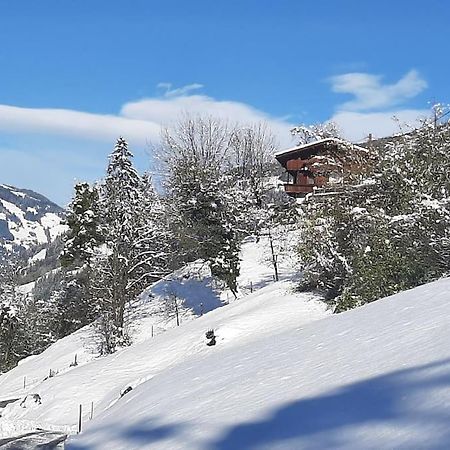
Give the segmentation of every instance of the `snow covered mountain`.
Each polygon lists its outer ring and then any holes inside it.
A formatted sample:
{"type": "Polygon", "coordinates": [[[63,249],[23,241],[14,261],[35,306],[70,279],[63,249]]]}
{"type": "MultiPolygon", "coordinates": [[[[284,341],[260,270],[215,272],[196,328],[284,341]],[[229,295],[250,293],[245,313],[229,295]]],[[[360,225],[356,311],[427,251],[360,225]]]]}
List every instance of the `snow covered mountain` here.
{"type": "Polygon", "coordinates": [[[0,184],[0,254],[15,249],[28,249],[36,245],[49,243],[65,230],[65,226],[62,223],[63,213],[63,209],[49,200],[45,197],[33,191],[0,184]]]}

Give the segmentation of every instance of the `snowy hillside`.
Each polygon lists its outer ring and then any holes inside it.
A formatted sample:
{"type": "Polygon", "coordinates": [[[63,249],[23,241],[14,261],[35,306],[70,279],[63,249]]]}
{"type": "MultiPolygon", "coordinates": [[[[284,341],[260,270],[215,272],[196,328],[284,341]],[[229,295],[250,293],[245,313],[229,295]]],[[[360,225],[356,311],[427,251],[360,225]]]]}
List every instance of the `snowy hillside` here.
{"type": "Polygon", "coordinates": [[[130,331],[135,344],[111,356],[97,359],[96,341],[91,327],[87,327],[57,342],[40,355],[25,359],[19,366],[0,377],[0,400],[16,398],[21,400],[10,405],[4,410],[0,419],[0,437],[37,427],[48,429],[72,430],[76,428],[78,405],[83,402],[87,409],[93,401],[96,413],[107,409],[119,399],[121,391],[130,386],[135,387],[151,377],[198,355],[209,353],[213,350],[205,345],[205,332],[213,327],[216,331],[218,344],[213,351],[220,351],[279,332],[288,324],[295,325],[318,319],[329,313],[323,304],[307,296],[293,293],[291,279],[294,272],[287,259],[280,258],[280,272],[282,281],[273,284],[273,271],[268,261],[269,243],[264,239],[257,241],[250,239],[242,246],[242,274],[238,281],[241,289],[241,297],[235,301],[214,282],[205,266],[194,263],[155,284],[142,297],[131,313],[133,326],[130,331]],[[25,395],[39,393],[43,401],[41,405],[29,405],[26,409],[19,405],[25,395]],[[161,333],[175,326],[176,320],[170,307],[173,296],[178,297],[181,327],[161,333]],[[70,368],[76,353],[79,366],[70,368]],[[206,313],[231,301],[228,306],[206,313]],[[48,379],[50,370],[58,374],[48,379]],[[193,321],[202,311],[205,315],[193,321]]]}
{"type": "MultiPolygon", "coordinates": [[[[306,324],[287,319],[278,329],[259,335],[262,326],[256,326],[253,340],[237,339],[230,345],[226,339],[216,347],[202,352],[158,374],[149,374],[149,379],[86,425],[85,433],[69,441],[68,450],[93,449],[247,449],[251,448],[272,449],[415,449],[448,448],[450,444],[449,420],[450,416],[450,279],[444,279],[351,311],[306,324]]],[[[261,302],[258,317],[273,317],[265,323],[279,321],[267,307],[284,300],[280,291],[272,293],[271,302],[261,302]]],[[[201,332],[210,321],[206,317],[191,324],[188,335],[179,330],[179,343],[192,337],[191,330],[201,332]]],[[[215,312],[225,321],[218,330],[225,328],[235,304],[215,312]]],[[[253,317],[245,323],[258,325],[253,317]]],[[[154,359],[154,353],[149,350],[148,359],[154,359]]],[[[66,385],[61,382],[58,388],[65,389],[66,385]]]]}
{"type": "Polygon", "coordinates": [[[20,399],[4,407],[0,421],[0,436],[9,436],[37,428],[75,432],[81,403],[84,433],[69,438],[66,447],[70,450],[131,449],[239,449],[243,448],[298,449],[420,449],[449,448],[450,384],[450,279],[444,279],[338,315],[330,315],[323,304],[310,294],[295,293],[292,278],[294,272],[286,259],[281,271],[282,280],[274,284],[267,252],[267,242],[250,240],[244,244],[242,253],[241,298],[195,319],[202,303],[203,313],[227,302],[227,293],[216,286],[202,265],[194,264],[157,283],[144,293],[134,311],[133,345],[107,357],[96,357],[94,330],[87,327],[57,342],[40,355],[29,358],[0,378],[0,400],[20,399]],[[173,315],[164,312],[166,299],[174,296],[180,300],[181,326],[175,328],[173,315]],[[208,347],[205,332],[214,329],[218,344],[208,347]],[[79,365],[70,367],[76,353],[79,365]],[[40,402],[33,401],[33,394],[39,394],[40,402]],[[47,379],[50,369],[58,373],[47,379]]]}
{"type": "Polygon", "coordinates": [[[32,191],[5,185],[0,185],[0,248],[10,250],[14,247],[18,247],[27,249],[35,245],[49,243],[65,230],[65,226],[61,224],[62,220],[63,209],[58,206],[43,196],[32,191]]]}

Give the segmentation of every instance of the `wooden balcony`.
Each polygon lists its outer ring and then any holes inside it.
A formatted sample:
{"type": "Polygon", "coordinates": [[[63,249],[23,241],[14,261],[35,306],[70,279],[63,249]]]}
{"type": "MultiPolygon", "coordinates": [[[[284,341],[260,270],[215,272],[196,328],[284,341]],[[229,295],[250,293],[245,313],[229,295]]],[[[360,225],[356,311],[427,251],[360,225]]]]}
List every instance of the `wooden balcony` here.
{"type": "Polygon", "coordinates": [[[284,184],[284,189],[286,193],[292,195],[301,194],[305,194],[313,192],[314,185],[311,184],[309,185],[289,184],[284,184]]]}

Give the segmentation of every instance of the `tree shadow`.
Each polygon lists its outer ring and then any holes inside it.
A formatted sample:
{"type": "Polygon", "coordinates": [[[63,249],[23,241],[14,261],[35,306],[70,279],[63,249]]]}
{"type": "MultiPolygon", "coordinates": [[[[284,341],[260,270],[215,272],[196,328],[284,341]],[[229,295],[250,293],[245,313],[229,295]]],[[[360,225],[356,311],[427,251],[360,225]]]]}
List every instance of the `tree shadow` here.
{"type": "Polygon", "coordinates": [[[346,386],[317,397],[300,399],[284,405],[263,420],[235,425],[208,447],[218,450],[253,449],[282,445],[295,449],[304,448],[313,449],[334,448],[394,448],[396,443],[400,443],[402,448],[450,448],[450,400],[431,409],[420,403],[424,398],[429,398],[433,395],[440,395],[441,390],[450,387],[450,359],[394,372],[346,386]],[[380,441],[369,436],[367,441],[356,443],[351,441],[354,434],[345,433],[350,427],[353,433],[360,427],[388,426],[390,431],[388,436],[381,435],[380,441]],[[419,431],[426,428],[433,430],[433,439],[431,442],[429,432],[424,435],[405,432],[415,426],[419,431]],[[389,447],[389,441],[393,436],[397,440],[389,447]],[[416,395],[423,399],[418,401],[416,395]]]}
{"type": "Polygon", "coordinates": [[[135,443],[151,443],[166,439],[180,432],[182,426],[179,424],[169,424],[171,425],[163,424],[159,425],[150,423],[152,421],[144,420],[126,428],[120,435],[121,439],[135,443]]]}
{"type": "MultiPolygon", "coordinates": [[[[128,426],[127,423],[108,424],[101,427],[96,427],[93,431],[98,437],[95,443],[93,438],[89,444],[84,444],[71,440],[67,443],[65,448],[68,450],[94,450],[97,448],[104,448],[105,443],[102,437],[106,429],[107,437],[107,443],[116,440],[123,446],[125,443],[128,449],[138,449],[145,445],[147,446],[169,438],[181,432],[184,427],[182,424],[160,424],[156,418],[149,418],[128,426]]],[[[87,429],[83,434],[89,440],[90,429],[87,429]]]]}

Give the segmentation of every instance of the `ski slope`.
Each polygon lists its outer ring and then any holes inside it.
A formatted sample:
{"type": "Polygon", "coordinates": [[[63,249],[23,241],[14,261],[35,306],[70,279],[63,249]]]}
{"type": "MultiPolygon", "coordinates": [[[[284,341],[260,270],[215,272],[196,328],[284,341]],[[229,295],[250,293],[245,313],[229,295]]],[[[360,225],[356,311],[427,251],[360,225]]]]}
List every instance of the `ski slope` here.
{"type": "MultiPolygon", "coordinates": [[[[450,279],[443,279],[348,312],[305,324],[288,321],[280,328],[250,339],[235,339],[233,343],[224,340],[218,346],[196,354],[147,380],[86,425],[85,433],[69,439],[67,450],[104,449],[215,449],[219,450],[258,449],[448,449],[450,443],[450,279]]],[[[204,329],[205,317],[190,324],[191,328],[204,329]]],[[[218,331],[232,325],[223,315],[218,331]]],[[[281,292],[273,291],[272,303],[282,301],[281,292]]],[[[218,315],[233,310],[233,304],[212,314],[218,315]]],[[[265,310],[270,302],[259,305],[267,316],[274,311],[265,310]]],[[[187,335],[176,329],[182,342],[187,335]]]]}

